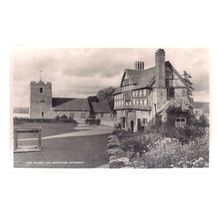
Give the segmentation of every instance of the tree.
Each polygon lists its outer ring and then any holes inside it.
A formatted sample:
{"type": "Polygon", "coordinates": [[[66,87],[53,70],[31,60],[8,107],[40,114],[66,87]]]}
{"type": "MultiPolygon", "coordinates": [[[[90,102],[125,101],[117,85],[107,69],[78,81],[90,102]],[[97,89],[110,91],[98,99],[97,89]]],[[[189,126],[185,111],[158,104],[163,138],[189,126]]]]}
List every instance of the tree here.
{"type": "Polygon", "coordinates": [[[184,71],[183,75],[183,79],[186,86],[187,92],[187,97],[190,103],[193,104],[193,102],[192,91],[194,90],[193,83],[189,80],[192,78],[190,74],[185,71],[184,71]]]}
{"type": "Polygon", "coordinates": [[[107,87],[109,88],[102,89],[98,91],[97,96],[100,100],[106,100],[109,104],[111,108],[112,111],[114,107],[114,94],[113,96],[115,89],[114,87],[107,87]]]}
{"type": "Polygon", "coordinates": [[[207,117],[205,116],[207,115],[202,114],[199,119],[198,122],[199,125],[203,127],[209,127],[209,121],[207,117]]]}

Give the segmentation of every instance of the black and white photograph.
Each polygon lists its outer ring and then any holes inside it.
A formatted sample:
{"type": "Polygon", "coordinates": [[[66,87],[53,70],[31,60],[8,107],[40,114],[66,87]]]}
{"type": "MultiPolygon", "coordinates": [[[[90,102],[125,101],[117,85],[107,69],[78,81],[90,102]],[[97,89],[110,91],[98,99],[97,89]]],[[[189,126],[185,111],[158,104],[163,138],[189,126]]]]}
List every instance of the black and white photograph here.
{"type": "Polygon", "coordinates": [[[14,168],[20,168],[159,168],[209,168],[209,162],[209,58],[209,49],[205,48],[51,48],[13,47],[11,51],[11,66],[13,78],[11,87],[13,91],[13,134],[14,168]]]}
{"type": "Polygon", "coordinates": [[[19,0],[0,1],[0,21],[1,25],[0,46],[0,151],[1,180],[0,185],[1,219],[6,220],[73,220],[152,220],[220,220],[219,208],[220,188],[219,106],[220,58],[219,5],[218,1],[177,0],[91,0],[19,0]]]}

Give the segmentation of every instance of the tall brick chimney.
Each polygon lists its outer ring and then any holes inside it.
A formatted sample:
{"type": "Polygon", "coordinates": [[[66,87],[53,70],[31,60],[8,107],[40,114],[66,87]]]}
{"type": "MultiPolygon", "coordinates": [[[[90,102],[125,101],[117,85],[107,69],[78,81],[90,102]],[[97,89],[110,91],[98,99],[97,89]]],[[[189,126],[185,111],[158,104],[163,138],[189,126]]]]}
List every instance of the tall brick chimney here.
{"type": "Polygon", "coordinates": [[[156,107],[157,111],[159,109],[166,103],[167,99],[167,93],[165,85],[165,53],[164,49],[158,49],[155,54],[155,65],[156,69],[155,74],[155,80],[156,98],[156,107]]]}
{"type": "Polygon", "coordinates": [[[143,70],[144,70],[144,62],[142,61],[136,61],[135,64],[135,69],[140,71],[143,70]]]}
{"type": "Polygon", "coordinates": [[[165,88],[165,51],[162,49],[158,49],[155,54],[155,58],[156,74],[156,79],[155,77],[156,82],[154,83],[156,83],[156,87],[159,88],[165,88]]]}

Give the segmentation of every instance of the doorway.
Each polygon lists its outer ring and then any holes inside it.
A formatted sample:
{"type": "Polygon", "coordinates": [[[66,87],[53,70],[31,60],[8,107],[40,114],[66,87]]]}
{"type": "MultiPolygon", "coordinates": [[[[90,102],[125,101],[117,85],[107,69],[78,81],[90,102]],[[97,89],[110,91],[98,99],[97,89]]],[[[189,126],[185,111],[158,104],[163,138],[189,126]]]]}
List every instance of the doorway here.
{"type": "Polygon", "coordinates": [[[137,119],[137,128],[139,132],[141,129],[141,119],[137,119]]]}
{"type": "Polygon", "coordinates": [[[132,120],[131,119],[130,124],[131,132],[134,132],[134,121],[132,120]]]}

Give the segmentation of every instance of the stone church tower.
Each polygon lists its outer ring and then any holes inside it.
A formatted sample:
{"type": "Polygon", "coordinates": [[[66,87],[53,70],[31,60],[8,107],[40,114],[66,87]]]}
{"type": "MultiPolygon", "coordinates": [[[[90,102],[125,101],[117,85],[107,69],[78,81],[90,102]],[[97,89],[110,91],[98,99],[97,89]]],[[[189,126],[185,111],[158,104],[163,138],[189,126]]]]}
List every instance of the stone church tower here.
{"type": "Polygon", "coordinates": [[[31,81],[30,86],[30,118],[34,119],[47,118],[51,118],[52,114],[51,110],[52,106],[52,83],[50,82],[44,83],[41,79],[39,82],[31,81]]]}

